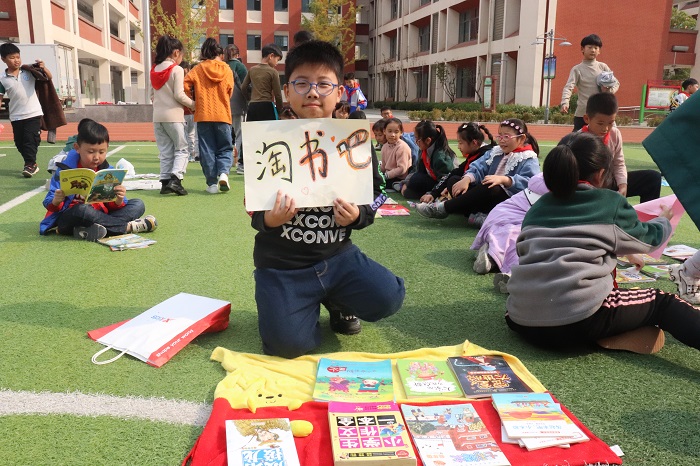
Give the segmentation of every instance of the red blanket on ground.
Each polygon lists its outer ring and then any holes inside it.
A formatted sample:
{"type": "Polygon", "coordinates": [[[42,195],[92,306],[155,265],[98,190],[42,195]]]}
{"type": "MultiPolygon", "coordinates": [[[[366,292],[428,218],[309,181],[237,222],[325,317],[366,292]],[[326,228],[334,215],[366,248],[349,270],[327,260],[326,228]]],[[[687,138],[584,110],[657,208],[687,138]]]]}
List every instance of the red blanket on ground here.
{"type": "MultiPolygon", "coordinates": [[[[245,409],[232,409],[227,400],[218,397],[214,402],[211,415],[202,433],[183,462],[183,466],[188,464],[192,466],[227,466],[225,419],[287,418],[294,420],[306,420],[312,423],[314,427],[312,434],[304,438],[295,438],[298,455],[302,466],[333,466],[328,418],[327,402],[306,402],[297,410],[290,411],[283,407],[259,408],[255,414],[245,409]]],[[[440,401],[431,403],[410,403],[418,405],[471,403],[513,466],[541,466],[545,464],[565,464],[571,466],[601,463],[613,465],[622,464],[622,460],[601,440],[592,433],[567,409],[562,405],[563,410],[590,439],[590,441],[572,445],[570,449],[563,449],[554,447],[530,452],[520,446],[500,443],[500,419],[490,399],[477,401],[465,400],[440,401]]],[[[419,459],[417,464],[422,465],[419,459]]]]}

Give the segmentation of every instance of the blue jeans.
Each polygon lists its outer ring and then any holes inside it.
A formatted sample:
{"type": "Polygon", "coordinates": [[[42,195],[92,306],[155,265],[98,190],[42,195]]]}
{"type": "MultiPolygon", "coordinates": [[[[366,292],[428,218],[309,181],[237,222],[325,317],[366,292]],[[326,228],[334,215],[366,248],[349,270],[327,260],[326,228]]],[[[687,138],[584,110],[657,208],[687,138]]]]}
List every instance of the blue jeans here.
{"type": "Polygon", "coordinates": [[[109,235],[120,235],[126,233],[127,226],[128,222],[138,219],[145,213],[145,205],[140,199],[134,198],[128,199],[127,203],[123,208],[112,211],[107,214],[100,210],[96,210],[90,204],[79,204],[69,208],[61,213],[57,221],[56,226],[59,234],[68,235],[72,235],[74,227],[88,227],[96,223],[105,227],[109,235]]]}
{"type": "Polygon", "coordinates": [[[231,124],[220,122],[197,122],[197,131],[199,142],[199,150],[200,162],[207,186],[216,185],[220,174],[224,173],[228,175],[233,162],[231,124]]]}
{"type": "Polygon", "coordinates": [[[258,312],[258,322],[264,353],[293,359],[321,345],[320,304],[340,311],[345,315],[354,315],[363,320],[373,322],[394,314],[401,308],[405,294],[404,281],[376,262],[370,259],[352,244],[339,254],[304,269],[287,270],[260,268],[255,270],[256,289],[255,294],[258,312]]]}

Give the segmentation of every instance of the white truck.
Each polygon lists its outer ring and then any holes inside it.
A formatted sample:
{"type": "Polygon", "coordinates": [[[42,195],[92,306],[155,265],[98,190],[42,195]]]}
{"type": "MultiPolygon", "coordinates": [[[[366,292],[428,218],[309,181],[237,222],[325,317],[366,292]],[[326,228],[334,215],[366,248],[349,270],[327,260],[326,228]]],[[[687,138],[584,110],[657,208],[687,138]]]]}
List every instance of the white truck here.
{"type": "Polygon", "coordinates": [[[63,45],[55,44],[16,44],[20,50],[22,60],[23,64],[29,64],[33,63],[38,59],[43,60],[45,65],[52,74],[53,78],[52,80],[59,97],[63,102],[65,107],[72,107],[76,101],[77,97],[76,86],[78,83],[75,76],[77,68],[74,62],[72,49],[63,45]]]}

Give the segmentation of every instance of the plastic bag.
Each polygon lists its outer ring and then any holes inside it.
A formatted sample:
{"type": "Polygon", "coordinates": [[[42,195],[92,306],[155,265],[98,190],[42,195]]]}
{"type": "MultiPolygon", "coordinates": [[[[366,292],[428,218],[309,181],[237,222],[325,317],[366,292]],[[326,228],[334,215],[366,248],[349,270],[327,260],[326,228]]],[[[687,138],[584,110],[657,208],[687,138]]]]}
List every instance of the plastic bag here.
{"type": "Polygon", "coordinates": [[[127,170],[127,176],[134,176],[136,175],[134,166],[124,158],[121,158],[117,163],[115,167],[115,168],[119,169],[123,169],[127,170]]]}

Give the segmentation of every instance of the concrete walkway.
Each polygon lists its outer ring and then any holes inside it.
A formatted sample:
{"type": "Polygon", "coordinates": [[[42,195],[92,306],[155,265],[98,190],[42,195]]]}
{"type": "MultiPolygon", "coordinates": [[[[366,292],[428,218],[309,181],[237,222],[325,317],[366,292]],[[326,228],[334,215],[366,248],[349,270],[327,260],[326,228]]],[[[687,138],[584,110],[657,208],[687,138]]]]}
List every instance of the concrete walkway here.
{"type": "MultiPolygon", "coordinates": [[[[104,123],[110,134],[110,141],[115,142],[140,141],[155,141],[152,122],[120,122],[118,123],[104,123]]],[[[532,135],[539,141],[558,141],[565,135],[571,131],[572,126],[566,125],[555,125],[531,124],[527,125],[532,135]]],[[[623,126],[620,129],[624,143],[641,143],[655,128],[633,126],[629,127],[623,126]]],[[[58,129],[57,134],[58,141],[64,141],[69,137],[77,133],[77,123],[71,123],[58,129]]],[[[462,122],[437,122],[444,127],[449,139],[456,139],[457,129],[462,122]]],[[[0,134],[0,141],[13,141],[12,127],[9,121],[3,120],[4,129],[0,134]]],[[[394,114],[404,122],[404,131],[409,132],[413,130],[417,122],[409,122],[405,111],[395,111],[394,114]]],[[[380,116],[378,109],[370,109],[366,111],[369,120],[374,123],[380,116]]],[[[487,123],[486,126],[494,135],[497,131],[497,123],[487,123]]],[[[44,141],[47,133],[42,133],[44,141]]]]}

